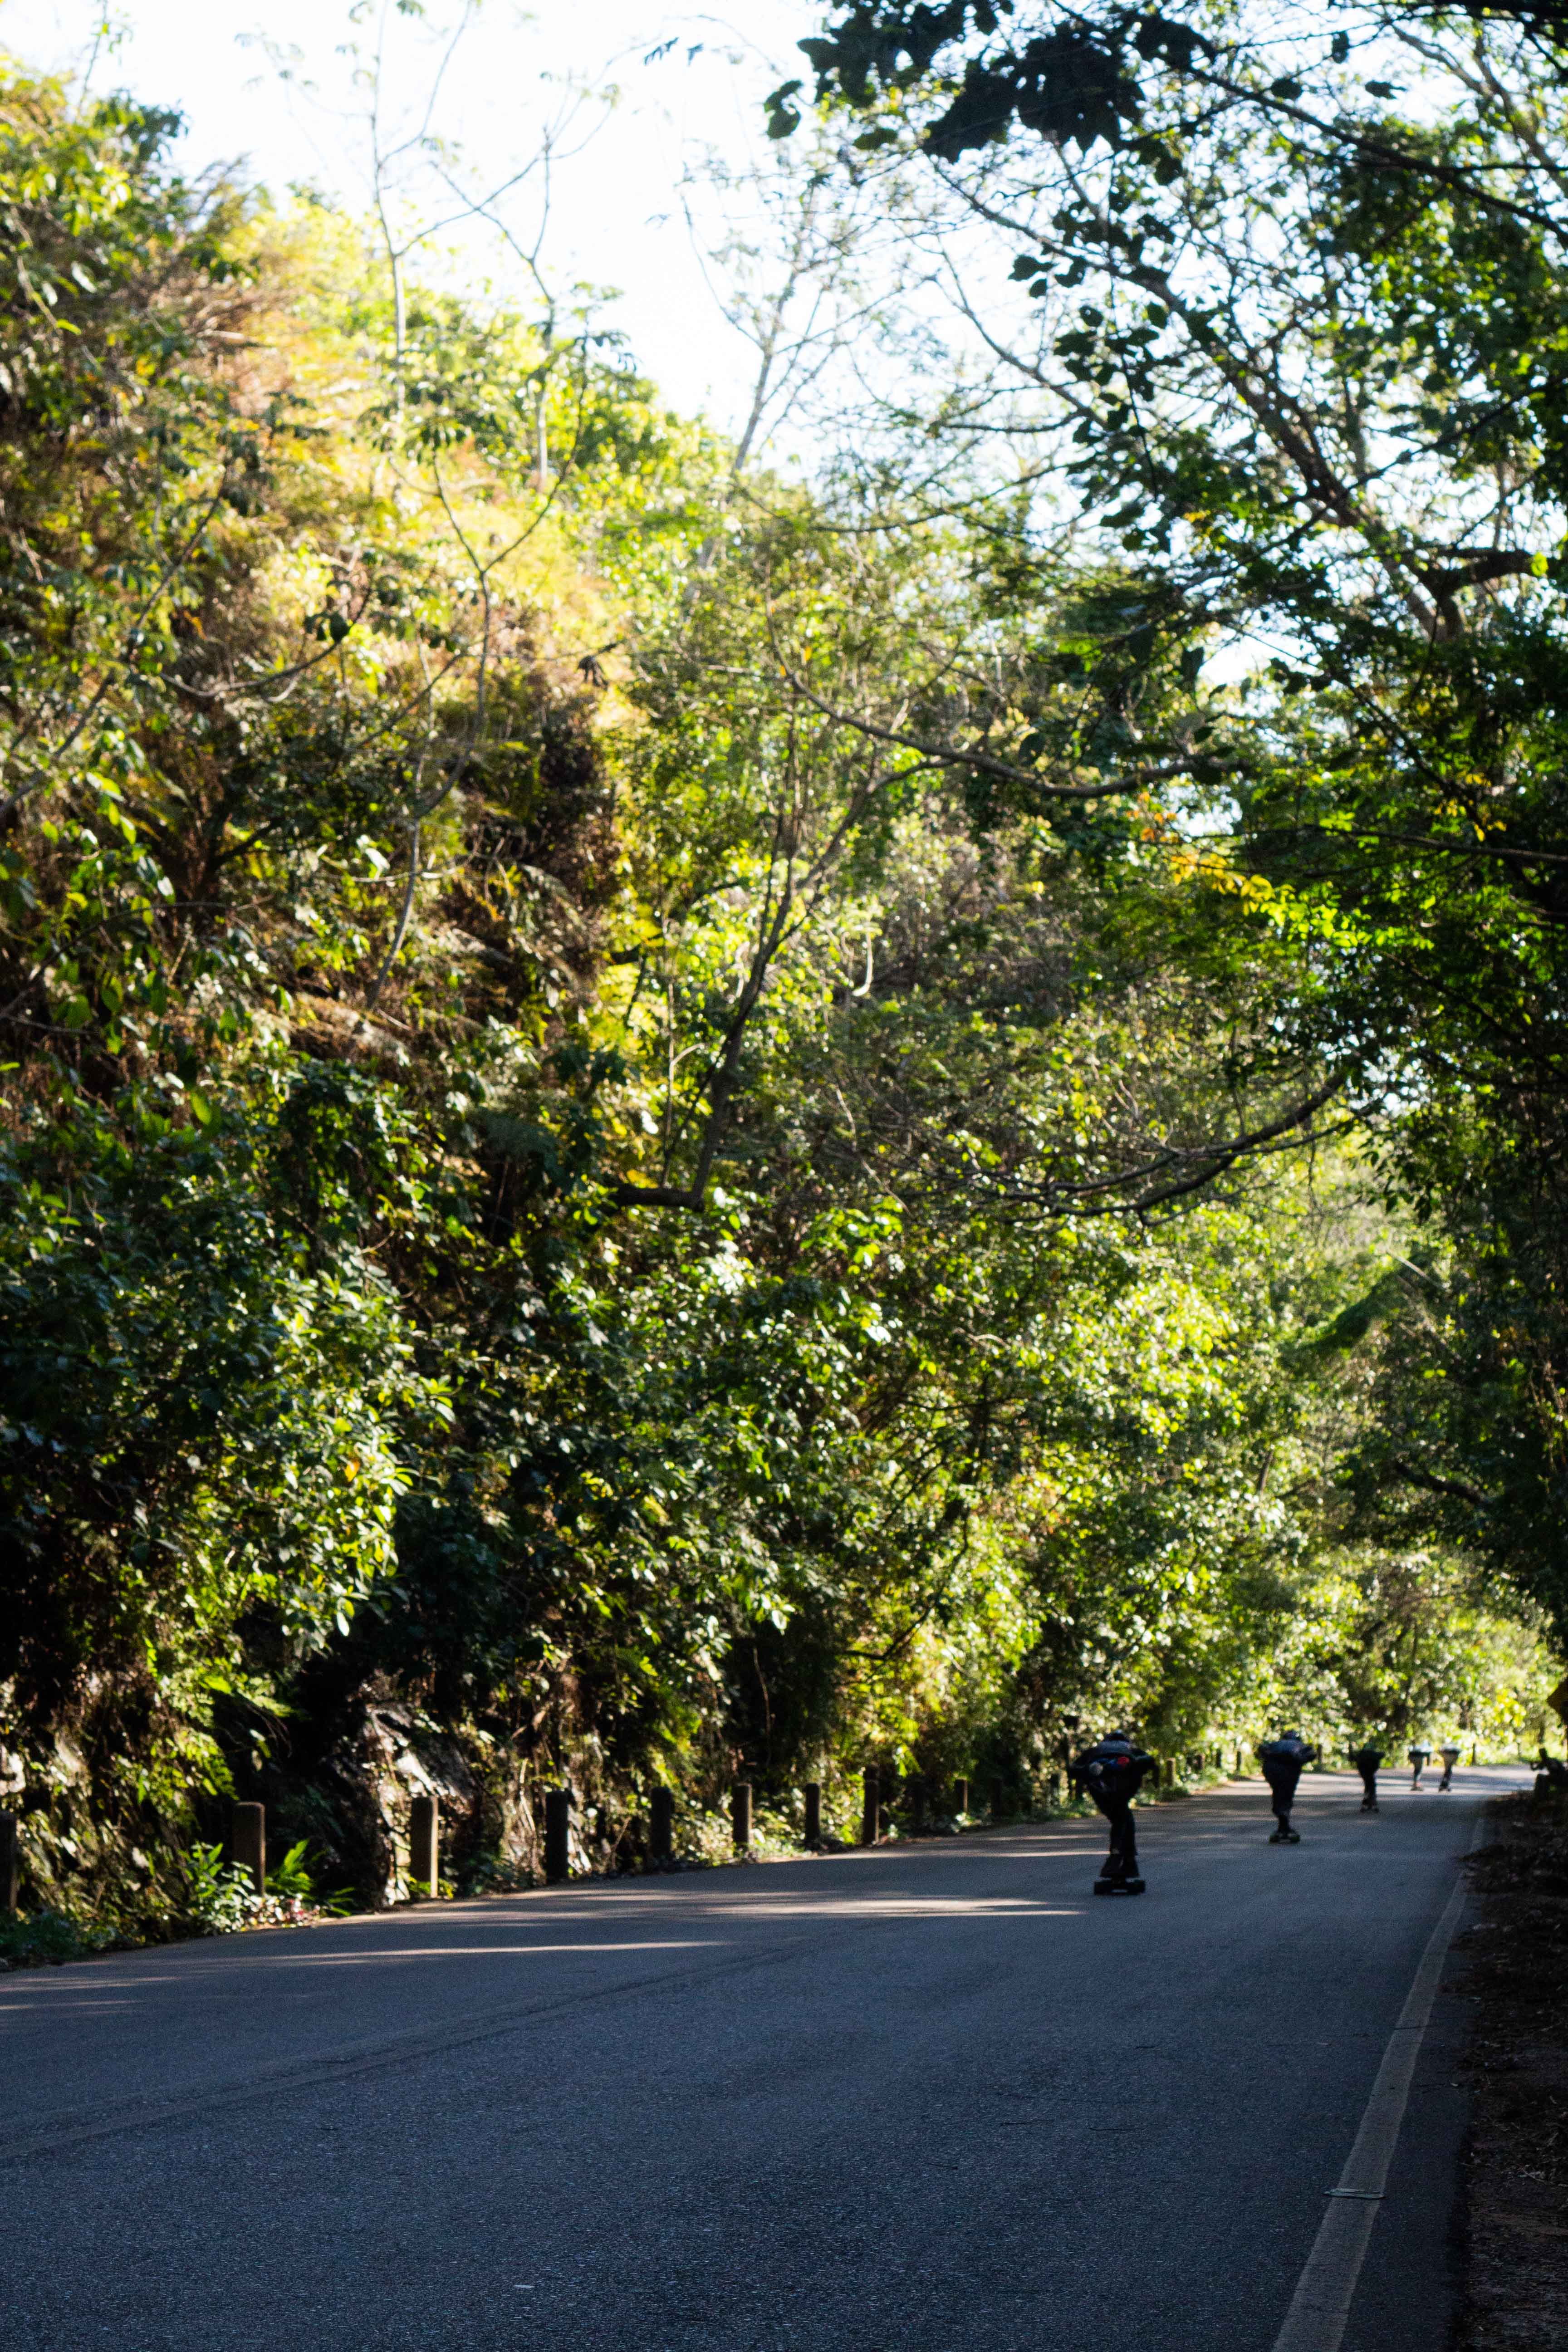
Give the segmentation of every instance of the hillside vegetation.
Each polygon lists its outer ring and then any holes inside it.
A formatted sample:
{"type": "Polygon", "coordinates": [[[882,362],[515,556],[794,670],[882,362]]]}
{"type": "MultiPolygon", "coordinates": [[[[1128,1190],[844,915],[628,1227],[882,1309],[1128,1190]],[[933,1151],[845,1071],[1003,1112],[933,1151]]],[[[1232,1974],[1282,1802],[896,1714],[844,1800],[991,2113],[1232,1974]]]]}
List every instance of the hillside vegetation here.
{"type": "MultiPolygon", "coordinates": [[[[276,1837],[370,1901],[403,1889],[408,1794],[442,1792],[455,1879],[495,1885],[537,1868],[541,1790],[572,1781],[582,1864],[632,1862],[653,1786],[676,1788],[688,1844],[738,1770],[775,1807],[811,1777],[846,1832],[855,1773],[994,1777],[1029,1803],[1077,1726],[1130,1713],[1163,1753],[1242,1742],[1289,1713],[1316,1737],[1455,1727],[1497,1749],[1540,1738],[1552,1589],[1486,1530],[1385,1507],[1406,1372],[1466,1325],[1454,1223],[1324,1084],[1342,1050],[1301,1020],[1303,937],[1221,838],[1236,763],[1186,761],[1183,803],[1104,777],[1129,745],[1194,740],[1193,614],[1114,549],[1004,560],[987,514],[782,484],[660,402],[610,334],[567,340],[489,302],[414,288],[405,330],[353,223],[174,170],[171,118],[10,74],[0,91],[0,1769],[23,1822],[27,1897],[132,1933],[178,1925],[226,1795],[264,1796],[276,1837]],[[1018,790],[1021,741],[1053,785],[1018,790]]],[[[1243,693],[1215,690],[1207,726],[1239,726],[1243,693]]]]}

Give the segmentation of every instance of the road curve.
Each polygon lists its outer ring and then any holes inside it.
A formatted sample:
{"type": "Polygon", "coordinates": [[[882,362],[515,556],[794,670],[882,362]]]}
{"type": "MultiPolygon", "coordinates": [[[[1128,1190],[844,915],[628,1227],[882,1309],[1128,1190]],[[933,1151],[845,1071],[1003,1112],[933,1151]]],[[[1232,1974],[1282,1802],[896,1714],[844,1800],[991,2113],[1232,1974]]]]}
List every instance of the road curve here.
{"type": "MultiPolygon", "coordinates": [[[[1296,1848],[1272,1848],[1260,1781],[1140,1814],[1146,1898],[1093,1901],[1098,1827],[1068,1822],[769,1866],[563,1889],[170,1948],[0,1979],[0,2344],[5,2352],[1270,2352],[1426,1942],[1450,1895],[1480,1799],[1525,1776],[1478,1770],[1412,1797],[1391,1780],[1381,1816],[1362,1818],[1348,1777],[1308,1776],[1296,1848]]],[[[1458,2146],[1452,1998],[1437,2017],[1344,2341],[1344,2352],[1429,2352],[1446,2338],[1447,2233],[1458,2146]]]]}

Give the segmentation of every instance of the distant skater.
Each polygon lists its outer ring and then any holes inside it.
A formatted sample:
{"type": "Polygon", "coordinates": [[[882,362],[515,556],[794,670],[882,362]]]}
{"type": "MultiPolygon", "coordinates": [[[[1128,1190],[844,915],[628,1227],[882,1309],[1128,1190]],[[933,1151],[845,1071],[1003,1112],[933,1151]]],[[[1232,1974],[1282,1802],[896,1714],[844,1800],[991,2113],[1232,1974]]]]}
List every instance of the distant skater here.
{"type": "Polygon", "coordinates": [[[1382,1750],[1368,1743],[1351,1754],[1350,1759],[1362,1779],[1363,1790],[1361,1811],[1376,1814],[1380,1810],[1377,1793],[1376,1774],[1384,1759],[1382,1750]]]}
{"type": "Polygon", "coordinates": [[[1439,1751],[1444,1766],[1438,1793],[1451,1790],[1453,1769],[1460,1759],[1461,1749],[1458,1745],[1444,1745],[1439,1751]]]}
{"type": "Polygon", "coordinates": [[[1301,1739],[1298,1731],[1289,1731],[1278,1738],[1260,1744],[1257,1752],[1270,1790],[1276,1825],[1269,1843],[1300,1843],[1300,1836],[1291,1826],[1291,1811],[1301,1770],[1318,1751],[1301,1739]]]}
{"type": "Polygon", "coordinates": [[[1419,1789],[1423,1770],[1431,1759],[1431,1749],[1415,1744],[1408,1752],[1407,1759],[1413,1769],[1413,1776],[1411,1785],[1413,1790],[1419,1789]]]}
{"type": "Polygon", "coordinates": [[[1087,1791],[1110,1825],[1110,1849],[1094,1890],[1099,1895],[1142,1894],[1146,1885],[1139,1871],[1131,1803],[1146,1776],[1156,1769],[1156,1759],[1137,1748],[1130,1732],[1117,1728],[1069,1766],[1069,1779],[1079,1790],[1087,1791]]]}

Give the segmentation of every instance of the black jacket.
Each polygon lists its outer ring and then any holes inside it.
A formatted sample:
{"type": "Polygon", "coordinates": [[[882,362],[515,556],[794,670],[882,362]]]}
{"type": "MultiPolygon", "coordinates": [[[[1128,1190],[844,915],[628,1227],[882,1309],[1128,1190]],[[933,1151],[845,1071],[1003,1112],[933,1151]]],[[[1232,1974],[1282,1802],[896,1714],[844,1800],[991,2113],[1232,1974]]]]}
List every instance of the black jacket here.
{"type": "Polygon", "coordinates": [[[1068,1768],[1072,1782],[1088,1790],[1097,1803],[1129,1801],[1135,1796],[1148,1774],[1157,1769],[1156,1759],[1125,1740],[1107,1738],[1079,1757],[1068,1768]]]}

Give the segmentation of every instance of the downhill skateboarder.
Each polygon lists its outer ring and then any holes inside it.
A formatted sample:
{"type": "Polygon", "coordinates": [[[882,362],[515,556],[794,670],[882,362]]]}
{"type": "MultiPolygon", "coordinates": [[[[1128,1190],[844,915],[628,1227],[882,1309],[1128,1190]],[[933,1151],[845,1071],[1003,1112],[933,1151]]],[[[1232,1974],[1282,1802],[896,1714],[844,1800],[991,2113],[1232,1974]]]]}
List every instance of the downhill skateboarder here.
{"type": "Polygon", "coordinates": [[[1439,1793],[1451,1790],[1453,1770],[1460,1758],[1461,1750],[1458,1745],[1447,1744],[1438,1750],[1443,1761],[1443,1773],[1439,1784],[1439,1793]]]}
{"type": "Polygon", "coordinates": [[[1380,1810],[1377,1795],[1376,1774],[1383,1760],[1383,1753],[1374,1746],[1368,1743],[1351,1754],[1350,1759],[1363,1780],[1363,1790],[1361,1811],[1376,1814],[1380,1810]]]}
{"type": "Polygon", "coordinates": [[[1412,1788],[1413,1791],[1419,1787],[1423,1771],[1432,1757],[1430,1748],[1417,1744],[1408,1751],[1407,1759],[1413,1769],[1412,1788]]]}
{"type": "Polygon", "coordinates": [[[1270,1837],[1270,1843],[1300,1843],[1300,1836],[1290,1825],[1291,1810],[1301,1770],[1318,1751],[1292,1730],[1279,1738],[1260,1744],[1257,1751],[1270,1789],[1276,1827],[1270,1837]]]}
{"type": "Polygon", "coordinates": [[[1069,1779],[1080,1790],[1086,1790],[1110,1824],[1110,1849],[1094,1891],[1099,1895],[1142,1894],[1146,1884],[1139,1873],[1131,1803],[1146,1775],[1156,1769],[1156,1759],[1136,1747],[1128,1730],[1113,1730],[1069,1766],[1069,1779]]]}

